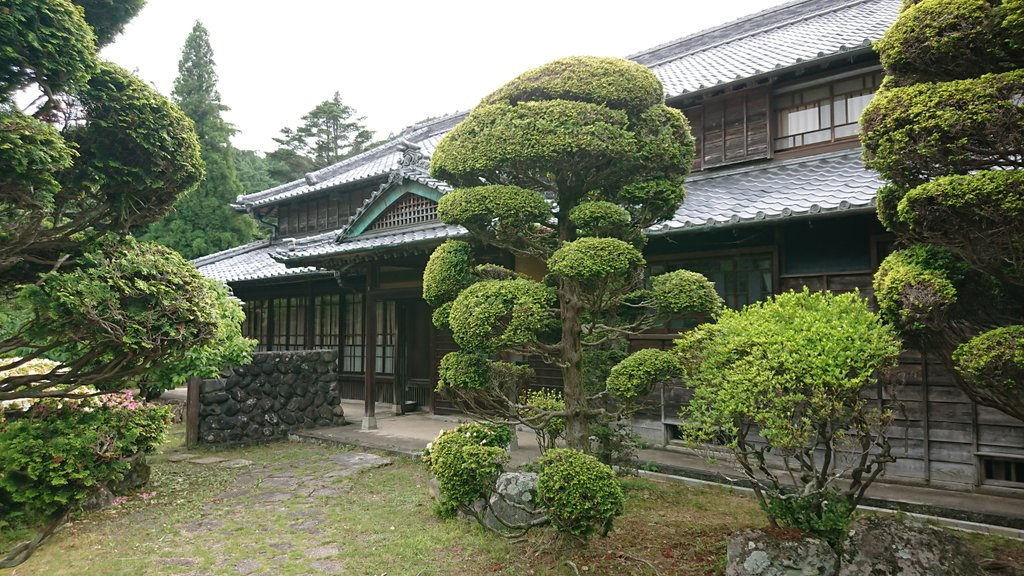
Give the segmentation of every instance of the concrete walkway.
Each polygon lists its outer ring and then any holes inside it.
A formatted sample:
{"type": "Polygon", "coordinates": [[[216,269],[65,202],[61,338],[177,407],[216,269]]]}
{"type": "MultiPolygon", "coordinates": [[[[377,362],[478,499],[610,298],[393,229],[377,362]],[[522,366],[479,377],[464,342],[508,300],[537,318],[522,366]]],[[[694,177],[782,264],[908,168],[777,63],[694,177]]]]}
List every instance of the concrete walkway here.
{"type": "MultiPolygon", "coordinates": [[[[898,510],[909,513],[951,519],[947,524],[969,530],[1001,534],[1024,540],[1024,492],[1019,497],[944,490],[875,482],[869,489],[864,506],[898,510]]],[[[398,416],[392,415],[389,407],[378,406],[376,413],[378,429],[362,430],[360,426],[363,410],[362,402],[343,402],[346,419],[354,423],[344,426],[304,430],[294,434],[292,440],[345,444],[361,448],[415,456],[421,455],[424,447],[442,431],[456,426],[469,418],[432,415],[420,412],[398,416]]],[[[652,468],[658,471],[651,475],[687,483],[716,483],[742,487],[741,475],[737,469],[726,464],[712,465],[703,457],[670,447],[663,449],[645,449],[639,451],[639,457],[645,468],[652,468]]],[[[532,430],[520,430],[518,434],[518,445],[512,448],[511,465],[516,466],[538,458],[539,453],[532,430]]]]}

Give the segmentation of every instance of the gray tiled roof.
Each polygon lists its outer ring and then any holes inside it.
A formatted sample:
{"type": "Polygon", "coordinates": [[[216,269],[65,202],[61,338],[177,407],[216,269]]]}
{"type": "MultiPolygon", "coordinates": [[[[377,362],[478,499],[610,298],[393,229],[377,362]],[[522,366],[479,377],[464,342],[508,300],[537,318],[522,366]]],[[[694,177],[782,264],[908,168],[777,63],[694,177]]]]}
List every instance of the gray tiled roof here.
{"type": "Polygon", "coordinates": [[[270,245],[265,239],[192,260],[192,264],[205,276],[228,283],[289,277],[330,276],[331,273],[312,267],[300,267],[290,268],[271,258],[270,254],[279,248],[280,244],[270,245]]]}
{"type": "Polygon", "coordinates": [[[786,4],[635,54],[630,58],[651,68],[663,83],[668,98],[700,90],[855,51],[869,51],[873,40],[878,40],[895,20],[902,0],[805,0],[786,4]]]}
{"type": "Polygon", "coordinates": [[[310,238],[303,242],[292,245],[279,245],[273,257],[283,261],[298,262],[310,257],[335,257],[357,255],[392,248],[434,242],[439,240],[468,236],[468,231],[462,227],[434,223],[418,227],[412,227],[372,234],[365,234],[340,242],[334,240],[336,233],[310,238]]]}
{"type": "Polygon", "coordinates": [[[697,173],[686,182],[687,198],[672,219],[651,228],[650,233],[659,235],[688,230],[702,230],[710,227],[752,223],[781,218],[814,216],[822,213],[850,210],[873,210],[875,195],[882,182],[876,173],[865,168],[860,159],[860,148],[785,161],[779,161],[721,171],[697,173]]]}
{"type": "Polygon", "coordinates": [[[306,178],[287,183],[268,190],[237,197],[237,204],[244,207],[257,207],[270,205],[292,198],[346,184],[370,180],[386,175],[399,168],[399,163],[403,156],[402,146],[407,143],[417,144],[424,155],[430,156],[443,135],[464,118],[466,114],[458,113],[412,127],[397,138],[370,150],[320,170],[307,174],[306,178]]]}

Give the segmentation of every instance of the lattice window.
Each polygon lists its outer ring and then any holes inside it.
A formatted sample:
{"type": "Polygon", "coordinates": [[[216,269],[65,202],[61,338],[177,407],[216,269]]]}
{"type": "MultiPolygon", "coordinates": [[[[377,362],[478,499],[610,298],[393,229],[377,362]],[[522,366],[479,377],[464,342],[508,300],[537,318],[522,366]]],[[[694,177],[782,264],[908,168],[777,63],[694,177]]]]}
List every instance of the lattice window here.
{"type": "Polygon", "coordinates": [[[416,194],[409,193],[403,196],[374,221],[368,230],[376,230],[406,226],[432,221],[436,220],[436,202],[416,194]]]}

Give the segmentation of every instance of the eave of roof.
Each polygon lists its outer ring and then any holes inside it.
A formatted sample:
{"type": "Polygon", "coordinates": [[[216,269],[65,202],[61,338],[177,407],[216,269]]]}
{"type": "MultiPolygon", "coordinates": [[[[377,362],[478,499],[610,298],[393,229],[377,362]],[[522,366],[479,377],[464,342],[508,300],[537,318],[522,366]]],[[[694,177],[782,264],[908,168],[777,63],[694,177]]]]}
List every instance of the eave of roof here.
{"type": "Polygon", "coordinates": [[[832,213],[873,212],[875,208],[875,195],[882,182],[876,173],[865,168],[860,159],[861,149],[857,148],[782,161],[771,161],[729,169],[710,170],[693,175],[686,183],[687,197],[671,219],[647,229],[650,235],[662,235],[722,228],[777,220],[811,218],[832,213]]]}
{"type": "Polygon", "coordinates": [[[379,146],[325,168],[306,174],[305,178],[297,180],[263,191],[237,197],[236,204],[239,208],[248,210],[264,208],[298,197],[325,191],[344,186],[354,186],[370,184],[400,168],[406,147],[411,144],[417,147],[423,155],[429,158],[437,144],[444,135],[464,118],[466,113],[460,112],[413,126],[397,137],[379,146]]]}
{"type": "Polygon", "coordinates": [[[815,65],[837,57],[870,52],[872,41],[879,39],[895,20],[901,5],[900,0],[805,0],[786,4],[634,54],[630,58],[649,67],[662,81],[667,99],[717,88],[729,84],[815,65]]]}
{"type": "Polygon", "coordinates": [[[266,240],[260,240],[255,242],[216,253],[193,260],[192,264],[205,276],[227,283],[234,283],[252,281],[262,281],[274,279],[305,279],[331,276],[331,272],[311,267],[289,267],[271,258],[270,254],[278,249],[279,244],[273,244],[266,240]]]}

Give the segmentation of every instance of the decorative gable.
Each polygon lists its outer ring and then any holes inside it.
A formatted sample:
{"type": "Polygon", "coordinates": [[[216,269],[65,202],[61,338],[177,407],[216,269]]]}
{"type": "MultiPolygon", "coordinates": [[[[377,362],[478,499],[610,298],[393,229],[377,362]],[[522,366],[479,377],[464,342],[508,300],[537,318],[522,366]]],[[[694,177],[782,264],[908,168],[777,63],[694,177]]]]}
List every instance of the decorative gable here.
{"type": "Polygon", "coordinates": [[[358,212],[341,234],[339,239],[350,238],[369,232],[426,224],[437,221],[437,202],[442,195],[441,191],[414,181],[407,180],[397,185],[393,182],[386,183],[378,192],[374,194],[358,212]]]}
{"type": "Polygon", "coordinates": [[[367,228],[368,232],[406,226],[434,221],[437,219],[437,202],[414,193],[406,193],[382,213],[367,228]]]}

